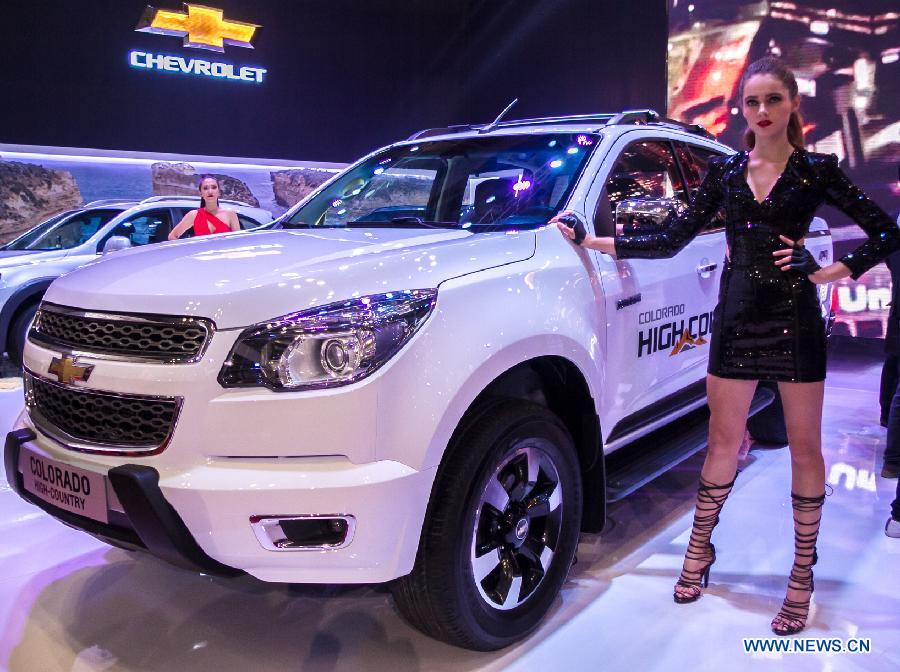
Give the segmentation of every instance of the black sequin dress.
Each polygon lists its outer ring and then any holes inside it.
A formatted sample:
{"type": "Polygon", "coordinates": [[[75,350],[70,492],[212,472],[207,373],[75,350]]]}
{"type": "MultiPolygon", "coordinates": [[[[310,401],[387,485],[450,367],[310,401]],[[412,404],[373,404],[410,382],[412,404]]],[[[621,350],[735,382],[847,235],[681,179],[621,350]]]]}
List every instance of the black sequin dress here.
{"type": "Polygon", "coordinates": [[[890,217],[847,178],[838,165],[837,156],[794,150],[783,172],[764,201],[757,202],[745,178],[749,152],[714,159],[687,213],[677,218],[660,233],[615,237],[617,258],[667,258],[680,251],[723,206],[726,214],[726,238],[731,255],[722,274],[712,333],[708,372],[724,378],[794,382],[817,382],[825,379],[826,359],[825,328],[815,285],[798,271],[782,271],[774,262],[773,251],[786,248],[778,234],[797,240],[806,236],[815,211],[823,203],[833,204],[854,220],[868,234],[868,240],[839,260],[850,268],[854,280],[900,247],[900,230],[890,217]]]}

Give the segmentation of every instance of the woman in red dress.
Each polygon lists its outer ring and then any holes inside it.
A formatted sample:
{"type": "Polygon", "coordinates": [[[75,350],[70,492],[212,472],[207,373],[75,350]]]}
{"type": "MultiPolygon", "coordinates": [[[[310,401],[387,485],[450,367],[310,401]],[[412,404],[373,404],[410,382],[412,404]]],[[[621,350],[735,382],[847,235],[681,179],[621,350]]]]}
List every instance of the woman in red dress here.
{"type": "Polygon", "coordinates": [[[219,187],[218,180],[212,176],[205,176],[200,181],[199,188],[201,199],[201,207],[187,213],[179,223],[173,228],[168,237],[169,240],[176,240],[188,229],[193,227],[195,237],[199,236],[240,230],[240,223],[235,212],[219,207],[219,187]]]}

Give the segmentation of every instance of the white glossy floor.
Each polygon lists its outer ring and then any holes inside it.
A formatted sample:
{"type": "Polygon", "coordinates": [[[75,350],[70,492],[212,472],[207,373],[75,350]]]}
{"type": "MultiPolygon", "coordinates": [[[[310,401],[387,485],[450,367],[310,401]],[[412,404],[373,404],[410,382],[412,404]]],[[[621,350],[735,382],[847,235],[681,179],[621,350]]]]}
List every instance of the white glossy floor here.
{"type": "MultiPolygon", "coordinates": [[[[480,654],[457,650],[426,638],[398,619],[385,589],[268,585],[250,578],[217,580],[172,568],[155,559],[110,548],[51,519],[0,486],[0,667],[18,672],[128,670],[390,670],[711,670],[900,670],[900,540],[884,537],[883,528],[896,482],[877,478],[885,432],[877,423],[878,362],[875,358],[845,353],[832,357],[827,389],[824,434],[826,458],[834,494],[827,500],[820,542],[812,625],[805,637],[871,638],[870,654],[744,654],[741,638],[770,636],[769,621],[780,605],[791,560],[792,540],[788,450],[753,450],[713,538],[720,552],[707,592],[697,604],[677,605],[669,597],[690,530],[692,502],[701,456],[695,458],[611,508],[609,530],[602,535],[585,536],[569,581],[550,617],[531,639],[502,653],[480,654]]],[[[21,390],[0,391],[0,423],[5,431],[18,407],[21,390]]]]}

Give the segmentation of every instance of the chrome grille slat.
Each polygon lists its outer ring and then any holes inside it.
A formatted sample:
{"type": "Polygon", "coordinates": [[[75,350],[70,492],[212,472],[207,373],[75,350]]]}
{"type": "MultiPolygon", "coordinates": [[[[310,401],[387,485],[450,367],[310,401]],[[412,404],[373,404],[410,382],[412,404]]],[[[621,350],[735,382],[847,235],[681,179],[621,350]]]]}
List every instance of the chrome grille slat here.
{"type": "Polygon", "coordinates": [[[151,397],[123,394],[62,385],[36,375],[26,370],[24,374],[26,404],[31,418],[39,430],[68,447],[89,452],[134,453],[157,453],[165,448],[174,428],[181,406],[181,397],[151,397]]]}
{"type": "Polygon", "coordinates": [[[200,360],[214,330],[212,322],[203,318],[150,315],[135,315],[82,311],[45,302],[40,306],[29,334],[29,339],[38,344],[57,350],[93,354],[109,359],[161,363],[192,363],[200,360]]]}

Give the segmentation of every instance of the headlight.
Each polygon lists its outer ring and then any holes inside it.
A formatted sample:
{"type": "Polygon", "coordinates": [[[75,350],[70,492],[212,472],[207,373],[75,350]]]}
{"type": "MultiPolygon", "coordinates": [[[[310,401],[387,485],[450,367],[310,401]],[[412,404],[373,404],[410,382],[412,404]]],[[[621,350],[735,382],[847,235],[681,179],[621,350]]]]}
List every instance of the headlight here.
{"type": "Polygon", "coordinates": [[[222,368],[218,380],[223,387],[264,386],[276,391],[289,391],[339,386],[355,382],[369,375],[398,352],[430,314],[435,304],[437,289],[403,291],[367,296],[291,314],[246,329],[238,338],[222,368]]]}

